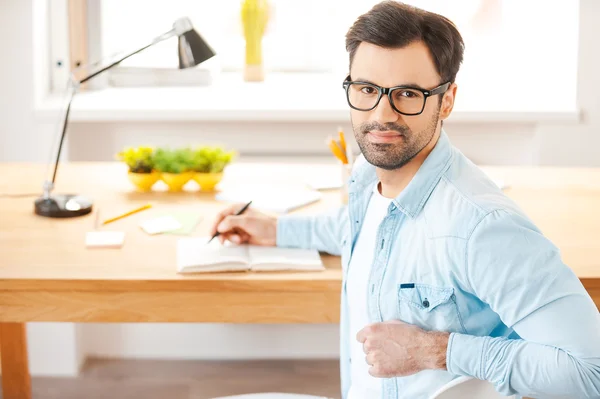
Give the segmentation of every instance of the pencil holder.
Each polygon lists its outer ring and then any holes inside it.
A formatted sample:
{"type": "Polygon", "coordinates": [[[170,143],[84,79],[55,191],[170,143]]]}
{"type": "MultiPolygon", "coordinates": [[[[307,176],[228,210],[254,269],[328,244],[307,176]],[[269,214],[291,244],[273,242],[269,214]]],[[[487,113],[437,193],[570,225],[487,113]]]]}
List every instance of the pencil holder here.
{"type": "Polygon", "coordinates": [[[348,164],[340,163],[341,175],[341,180],[342,184],[341,187],[341,201],[344,205],[348,204],[349,194],[349,182],[351,177],[352,171],[352,164],[348,164]]]}

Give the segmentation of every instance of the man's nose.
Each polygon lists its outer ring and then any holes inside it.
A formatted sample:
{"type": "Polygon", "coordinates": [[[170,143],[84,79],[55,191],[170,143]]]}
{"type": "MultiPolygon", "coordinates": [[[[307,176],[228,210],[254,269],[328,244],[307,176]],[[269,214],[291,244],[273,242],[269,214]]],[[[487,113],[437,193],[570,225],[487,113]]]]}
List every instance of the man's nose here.
{"type": "Polygon", "coordinates": [[[375,109],[372,111],[375,120],[381,123],[392,122],[396,122],[400,119],[401,115],[394,110],[387,95],[383,95],[375,109]]]}

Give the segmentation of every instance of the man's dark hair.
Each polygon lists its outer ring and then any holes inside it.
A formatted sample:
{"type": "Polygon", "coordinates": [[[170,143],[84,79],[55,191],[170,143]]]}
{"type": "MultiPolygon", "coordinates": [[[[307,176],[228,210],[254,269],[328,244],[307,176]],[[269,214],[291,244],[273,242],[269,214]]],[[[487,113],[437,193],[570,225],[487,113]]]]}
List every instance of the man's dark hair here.
{"type": "Polygon", "coordinates": [[[422,41],[428,47],[434,61],[438,73],[442,79],[441,83],[454,82],[463,59],[464,45],[462,37],[454,24],[447,18],[438,14],[430,12],[396,1],[383,1],[358,18],[346,34],[346,49],[349,53],[351,67],[357,49],[361,42],[365,42],[385,48],[402,48],[413,42],[422,41]]]}

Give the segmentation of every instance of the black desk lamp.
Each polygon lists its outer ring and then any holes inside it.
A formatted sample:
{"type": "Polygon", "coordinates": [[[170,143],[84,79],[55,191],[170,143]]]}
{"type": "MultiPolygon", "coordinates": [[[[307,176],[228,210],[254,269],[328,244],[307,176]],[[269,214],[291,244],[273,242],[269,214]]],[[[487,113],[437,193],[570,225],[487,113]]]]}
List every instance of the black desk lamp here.
{"type": "Polygon", "coordinates": [[[191,21],[187,18],[181,18],[173,23],[173,29],[155,39],[149,44],[133,52],[80,80],[71,79],[72,86],[70,90],[69,99],[65,115],[53,173],[51,181],[44,181],[43,195],[35,200],[35,213],[42,216],[58,218],[67,218],[89,214],[92,210],[92,200],[76,194],[50,194],[54,187],[61,152],[67,129],[69,115],[72,99],[79,86],[130,57],[156,44],[174,36],[178,36],[179,69],[193,67],[213,57],[215,53],[212,49],[194,29],[191,21]]]}

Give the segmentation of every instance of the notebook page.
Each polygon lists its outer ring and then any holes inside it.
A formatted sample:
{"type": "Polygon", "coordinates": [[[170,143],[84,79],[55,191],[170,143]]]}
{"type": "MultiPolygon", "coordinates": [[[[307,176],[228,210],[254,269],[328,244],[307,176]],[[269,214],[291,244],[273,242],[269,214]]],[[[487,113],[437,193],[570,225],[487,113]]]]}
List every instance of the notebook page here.
{"type": "Polygon", "coordinates": [[[177,269],[179,272],[194,271],[216,271],[247,270],[249,262],[248,249],[246,245],[237,246],[229,243],[221,244],[218,239],[214,239],[210,244],[206,244],[211,237],[192,237],[179,239],[177,243],[177,269]]]}
{"type": "Polygon", "coordinates": [[[311,271],[324,270],[319,252],[315,250],[311,250],[292,248],[271,247],[263,246],[254,246],[250,245],[248,248],[249,257],[251,266],[251,270],[294,270],[311,271]]]}

